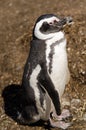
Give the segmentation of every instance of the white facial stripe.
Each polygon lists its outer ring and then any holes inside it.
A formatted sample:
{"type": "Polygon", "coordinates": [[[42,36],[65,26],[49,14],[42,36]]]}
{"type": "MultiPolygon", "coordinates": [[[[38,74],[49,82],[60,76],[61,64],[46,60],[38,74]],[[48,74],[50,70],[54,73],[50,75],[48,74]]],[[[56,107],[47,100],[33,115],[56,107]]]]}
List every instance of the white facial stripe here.
{"type": "Polygon", "coordinates": [[[53,16],[54,17],[44,19],[40,21],[36,24],[34,32],[35,36],[39,39],[44,40],[51,38],[56,34],[54,33],[48,34],[44,34],[40,32],[40,27],[42,26],[43,22],[47,22],[46,21],[49,23],[54,21],[55,20],[59,21],[59,19],[53,16]]]}
{"type": "Polygon", "coordinates": [[[59,19],[54,16],[53,17],[47,18],[44,19],[38,22],[38,23],[42,23],[41,24],[46,21],[49,23],[54,21],[55,20],[59,21],[59,19]]]}

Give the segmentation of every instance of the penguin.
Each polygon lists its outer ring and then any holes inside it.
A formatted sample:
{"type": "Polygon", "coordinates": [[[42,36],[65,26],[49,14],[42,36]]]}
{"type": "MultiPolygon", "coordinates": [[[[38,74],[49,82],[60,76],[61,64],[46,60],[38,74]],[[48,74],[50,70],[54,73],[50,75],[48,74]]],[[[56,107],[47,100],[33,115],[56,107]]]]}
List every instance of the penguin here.
{"type": "Polygon", "coordinates": [[[18,112],[18,120],[21,122],[29,125],[35,123],[40,120],[42,120],[46,122],[49,121],[51,126],[58,127],[65,129],[70,125],[68,124],[65,126],[61,124],[63,122],[60,122],[60,126],[54,122],[54,124],[51,117],[54,115],[50,113],[54,111],[56,112],[57,117],[61,116],[61,98],[65,88],[65,85],[68,83],[70,75],[69,73],[67,56],[66,47],[67,42],[65,36],[63,29],[67,24],[71,24],[72,22],[72,18],[70,17],[61,18],[53,14],[44,14],[39,17],[36,22],[34,26],[33,31],[32,39],[30,43],[30,51],[25,65],[24,70],[22,81],[22,85],[23,95],[22,94],[24,104],[23,105],[21,112],[18,112]]]}

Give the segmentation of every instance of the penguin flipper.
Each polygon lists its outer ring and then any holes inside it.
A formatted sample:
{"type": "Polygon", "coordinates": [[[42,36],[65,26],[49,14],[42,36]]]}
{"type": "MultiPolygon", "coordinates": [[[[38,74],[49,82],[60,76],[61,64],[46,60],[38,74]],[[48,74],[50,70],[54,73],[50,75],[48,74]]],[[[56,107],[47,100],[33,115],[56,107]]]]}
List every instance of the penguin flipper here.
{"type": "Polygon", "coordinates": [[[57,115],[60,115],[61,114],[60,103],[59,95],[56,89],[55,88],[53,83],[49,75],[48,74],[46,67],[44,67],[43,66],[42,71],[40,75],[42,74],[42,76],[39,76],[39,82],[44,88],[47,92],[51,99],[54,105],[57,115]]]}

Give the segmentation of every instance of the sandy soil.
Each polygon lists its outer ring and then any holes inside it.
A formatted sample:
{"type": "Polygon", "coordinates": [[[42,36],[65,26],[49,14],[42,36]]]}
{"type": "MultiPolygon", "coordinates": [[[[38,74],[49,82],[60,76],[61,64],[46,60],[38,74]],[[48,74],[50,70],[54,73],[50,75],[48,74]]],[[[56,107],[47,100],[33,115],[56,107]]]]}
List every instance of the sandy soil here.
{"type": "Polygon", "coordinates": [[[42,14],[49,13],[53,13],[62,16],[72,16],[74,20],[74,24],[69,28],[66,28],[65,30],[68,41],[67,48],[68,53],[69,67],[71,75],[70,83],[67,85],[64,96],[63,100],[64,100],[65,105],[69,104],[69,108],[72,114],[73,114],[73,120],[72,118],[73,125],[67,130],[86,130],[86,0],[64,0],[52,0],[45,0],[47,1],[41,0],[8,0],[0,0],[0,130],[30,130],[28,129],[35,130],[39,130],[48,129],[43,126],[39,126],[32,127],[20,125],[16,122],[14,117],[15,113],[12,113],[12,111],[16,111],[13,108],[18,101],[16,103],[15,95],[18,90],[19,90],[19,86],[21,83],[24,65],[28,55],[29,49],[30,48],[29,44],[31,37],[32,29],[35,22],[36,18],[42,14]],[[10,112],[6,109],[12,109],[10,114],[10,112]],[[4,97],[2,97],[2,93],[4,93],[4,97]]]}

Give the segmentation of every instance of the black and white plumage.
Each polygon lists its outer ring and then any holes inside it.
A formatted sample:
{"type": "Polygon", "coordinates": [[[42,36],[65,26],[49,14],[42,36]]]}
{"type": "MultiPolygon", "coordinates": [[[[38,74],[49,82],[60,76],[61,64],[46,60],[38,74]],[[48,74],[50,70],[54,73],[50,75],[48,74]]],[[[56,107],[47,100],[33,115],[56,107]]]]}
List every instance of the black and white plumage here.
{"type": "Polygon", "coordinates": [[[62,30],[63,28],[66,24],[71,22],[73,20],[69,17],[65,18],[62,19],[52,14],[47,14],[40,16],[37,20],[33,30],[33,38],[30,44],[31,46],[29,56],[26,63],[23,76],[22,82],[22,86],[24,94],[25,104],[23,107],[22,111],[18,115],[18,119],[29,124],[35,123],[41,119],[45,121],[48,121],[50,117],[51,107],[52,105],[54,109],[55,107],[56,114],[59,115],[61,114],[61,110],[60,103],[61,97],[64,91],[66,85],[69,79],[69,74],[67,57],[66,48],[66,39],[62,30]]]}

